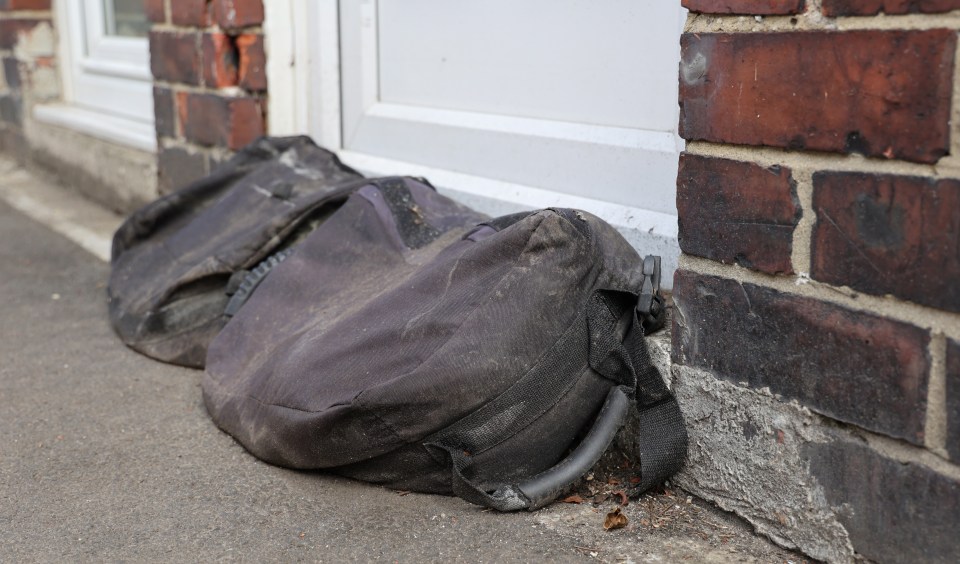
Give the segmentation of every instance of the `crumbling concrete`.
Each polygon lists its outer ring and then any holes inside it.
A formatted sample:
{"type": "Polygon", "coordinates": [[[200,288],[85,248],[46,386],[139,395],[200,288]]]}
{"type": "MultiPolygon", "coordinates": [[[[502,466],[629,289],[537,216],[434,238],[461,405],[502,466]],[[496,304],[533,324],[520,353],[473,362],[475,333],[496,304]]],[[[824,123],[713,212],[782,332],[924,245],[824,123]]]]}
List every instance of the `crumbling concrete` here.
{"type": "Polygon", "coordinates": [[[706,372],[677,365],[674,369],[674,390],[683,408],[690,439],[687,464],[674,480],[681,487],[747,519],[756,529],[784,547],[800,550],[820,560],[843,562],[853,560],[854,552],[845,529],[837,519],[822,490],[810,474],[803,450],[808,443],[827,442],[829,438],[815,415],[797,404],[778,401],[772,394],[745,388],[718,379],[706,372]]]}

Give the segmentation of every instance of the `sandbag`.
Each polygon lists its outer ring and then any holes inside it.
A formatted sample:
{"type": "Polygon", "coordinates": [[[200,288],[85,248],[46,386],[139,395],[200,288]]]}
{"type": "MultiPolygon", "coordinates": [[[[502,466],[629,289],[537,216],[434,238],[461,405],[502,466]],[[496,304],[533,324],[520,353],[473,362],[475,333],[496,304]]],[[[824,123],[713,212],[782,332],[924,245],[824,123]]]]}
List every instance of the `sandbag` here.
{"type": "Polygon", "coordinates": [[[191,367],[203,367],[207,345],[225,323],[223,313],[231,294],[231,276],[235,282],[263,259],[294,243],[318,225],[366,180],[359,173],[342,164],[334,154],[316,146],[308,137],[261,138],[243,149],[213,173],[136,211],[123,223],[114,236],[108,292],[110,318],[116,332],[129,347],[158,360],[191,367]]]}
{"type": "Polygon", "coordinates": [[[657,484],[680,468],[687,445],[680,408],[647,355],[644,334],[663,325],[663,303],[659,293],[659,258],[642,258],[611,226],[584,211],[549,209],[468,223],[472,215],[426,187],[408,182],[363,187],[270,271],[209,348],[202,385],[205,404],[215,423],[261,460],[290,468],[328,471],[398,489],[457,495],[471,502],[502,510],[533,509],[550,502],[597,461],[631,410],[640,410],[641,490],[657,484]]]}

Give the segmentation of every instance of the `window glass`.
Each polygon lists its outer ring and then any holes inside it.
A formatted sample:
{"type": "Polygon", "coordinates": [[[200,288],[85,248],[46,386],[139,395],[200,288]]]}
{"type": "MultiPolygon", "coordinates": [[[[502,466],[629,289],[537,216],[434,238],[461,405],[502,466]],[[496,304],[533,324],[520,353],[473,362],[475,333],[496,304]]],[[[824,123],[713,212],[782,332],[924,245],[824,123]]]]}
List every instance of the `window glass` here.
{"type": "Polygon", "coordinates": [[[105,29],[106,35],[126,37],[146,37],[149,25],[145,13],[143,0],[102,0],[104,4],[105,29]]]}

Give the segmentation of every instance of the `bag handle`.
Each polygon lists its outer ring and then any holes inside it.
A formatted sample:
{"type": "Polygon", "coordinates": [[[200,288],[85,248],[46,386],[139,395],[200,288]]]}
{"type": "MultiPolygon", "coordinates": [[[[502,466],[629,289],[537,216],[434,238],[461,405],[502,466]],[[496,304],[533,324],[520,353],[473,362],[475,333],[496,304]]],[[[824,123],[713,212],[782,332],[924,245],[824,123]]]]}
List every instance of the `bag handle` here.
{"type": "Polygon", "coordinates": [[[470,457],[462,451],[442,444],[430,443],[424,446],[440,449],[450,457],[452,465],[452,485],[455,494],[469,502],[494,508],[500,511],[531,510],[538,509],[550,503],[569,485],[587,473],[600,458],[609,446],[624,423],[632,402],[624,391],[622,385],[611,389],[591,429],[574,451],[554,466],[517,484],[499,484],[485,488],[465,475],[471,463],[470,457]]]}
{"type": "Polygon", "coordinates": [[[622,384],[612,388],[588,433],[574,451],[554,466],[517,484],[480,484],[469,476],[473,458],[468,450],[479,452],[509,428],[522,427],[557,402],[565,389],[557,379],[565,372],[560,351],[571,350],[588,339],[586,311],[573,323],[545,357],[547,361],[539,364],[503,394],[452,427],[434,436],[423,445],[439,459],[449,458],[452,468],[452,488],[455,494],[469,502],[505,511],[537,509],[553,501],[565,488],[588,472],[615,438],[632,406],[636,405],[640,431],[636,446],[640,459],[641,480],[635,491],[642,492],[674,474],[682,465],[686,455],[687,437],[680,407],[649,357],[644,337],[645,327],[659,328],[663,323],[662,298],[659,294],[660,270],[659,257],[648,257],[644,260],[642,292],[637,305],[624,313],[613,332],[632,365],[630,378],[621,379],[622,384]]]}
{"type": "Polygon", "coordinates": [[[563,460],[551,468],[520,483],[517,487],[530,502],[527,510],[534,510],[549,504],[568,486],[583,476],[596,464],[612,442],[624,423],[632,402],[618,385],[611,389],[602,408],[589,432],[577,448],[563,460]]]}

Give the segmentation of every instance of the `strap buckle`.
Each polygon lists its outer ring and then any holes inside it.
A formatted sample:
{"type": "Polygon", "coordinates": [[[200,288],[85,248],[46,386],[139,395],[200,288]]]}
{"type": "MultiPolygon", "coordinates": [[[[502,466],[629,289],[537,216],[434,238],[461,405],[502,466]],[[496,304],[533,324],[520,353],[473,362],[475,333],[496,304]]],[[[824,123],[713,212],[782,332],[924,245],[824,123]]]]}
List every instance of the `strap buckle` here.
{"type": "Polygon", "coordinates": [[[664,327],[665,319],[665,301],[660,293],[661,275],[661,257],[654,255],[649,255],[644,258],[642,269],[642,284],[636,307],[637,315],[642,324],[645,335],[664,327]]]}

